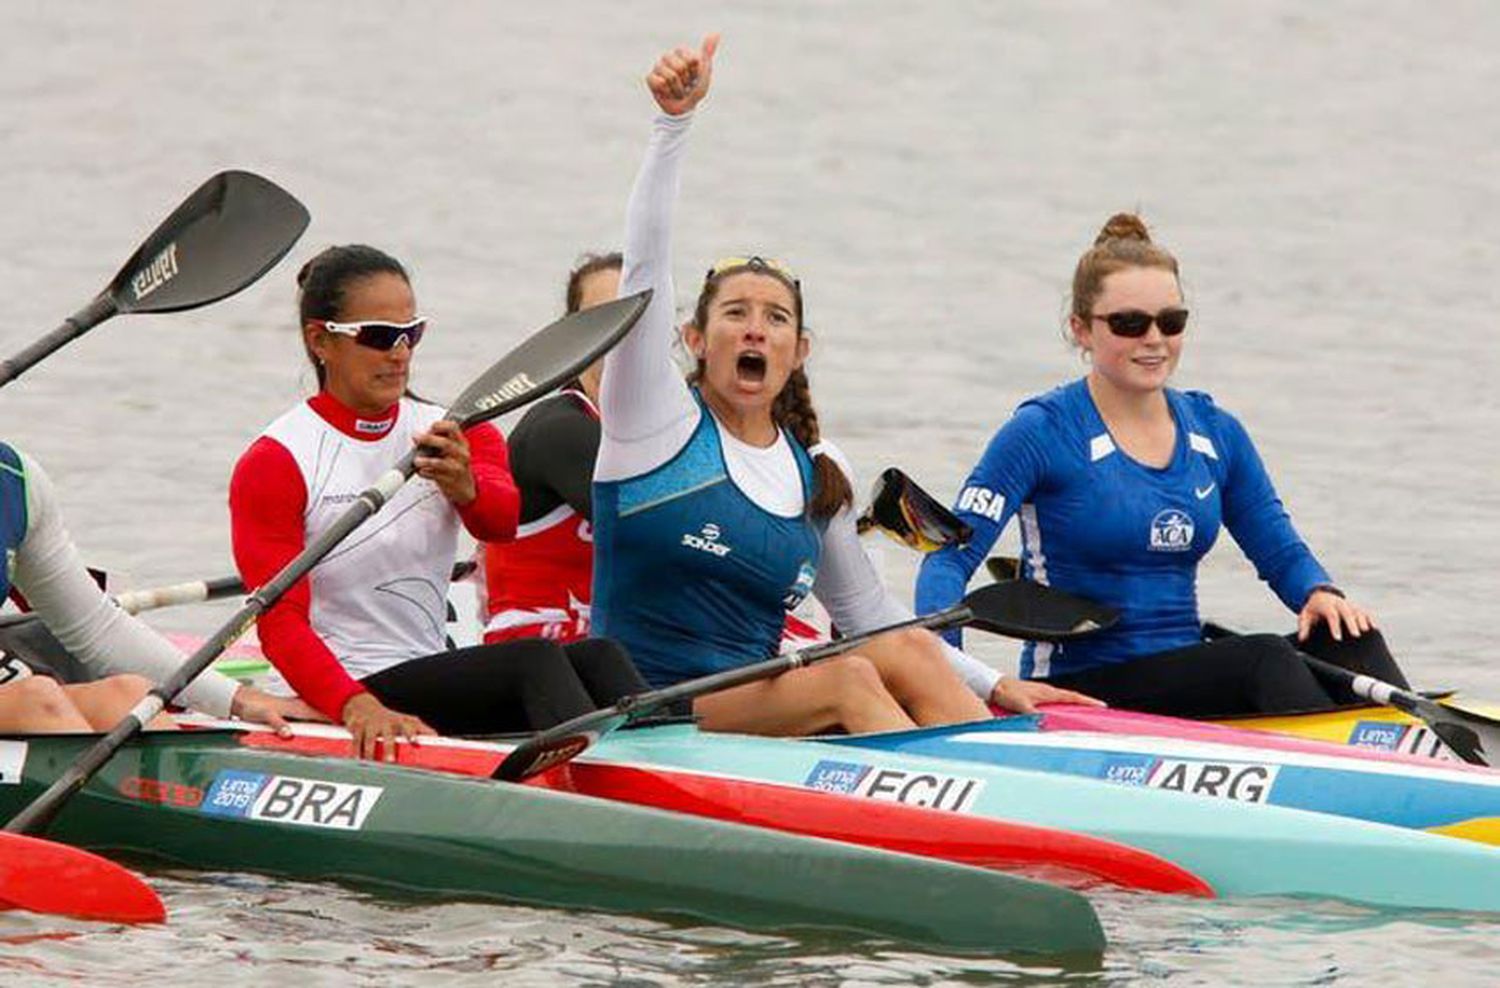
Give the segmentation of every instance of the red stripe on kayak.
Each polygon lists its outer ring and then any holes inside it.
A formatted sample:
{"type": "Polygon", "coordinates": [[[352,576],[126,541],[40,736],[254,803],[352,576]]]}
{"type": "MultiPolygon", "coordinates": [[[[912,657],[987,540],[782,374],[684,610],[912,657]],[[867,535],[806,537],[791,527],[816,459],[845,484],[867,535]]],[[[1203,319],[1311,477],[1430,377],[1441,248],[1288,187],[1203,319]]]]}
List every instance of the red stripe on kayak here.
{"type": "MultiPolygon", "coordinates": [[[[1163,858],[1120,843],[1061,830],[876,801],[758,781],[590,761],[572,762],[536,776],[527,784],[589,796],[966,864],[1076,887],[1106,883],[1142,891],[1214,897],[1213,888],[1196,875],[1163,858]]],[[[500,763],[504,753],[417,743],[397,745],[397,765],[487,778],[500,763]]],[[[352,744],[346,739],[303,737],[283,739],[269,732],[240,735],[245,745],[316,756],[352,758],[352,744]]]]}

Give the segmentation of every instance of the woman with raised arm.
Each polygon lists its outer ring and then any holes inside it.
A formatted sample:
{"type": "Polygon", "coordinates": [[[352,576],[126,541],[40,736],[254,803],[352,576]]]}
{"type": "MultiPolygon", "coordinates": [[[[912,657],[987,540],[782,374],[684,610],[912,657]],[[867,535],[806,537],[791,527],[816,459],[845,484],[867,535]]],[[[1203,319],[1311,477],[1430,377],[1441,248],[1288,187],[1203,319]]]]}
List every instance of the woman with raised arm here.
{"type": "MultiPolygon", "coordinates": [[[[442,417],[442,409],[411,396],[407,384],[414,351],[427,331],[404,266],[372,246],[329,247],[299,272],[299,320],[304,347],[320,390],[275,420],[241,457],[230,485],[234,554],[247,587],[263,584],[340,516],[350,502],[417,444],[416,478],[258,620],[262,647],[285,681],[314,708],[349,728],[363,757],[373,757],[379,742],[430,733],[481,734],[540,729],[593,710],[643,686],[625,654],[615,643],[590,639],[565,647],[539,638],[449,651],[444,640],[446,590],[461,525],[480,541],[503,541],[515,536],[520,498],[508,470],[505,440],[488,422],[464,431],[442,417]],[[574,667],[592,671],[585,682],[574,667]]],[[[385,758],[395,759],[394,744],[386,744],[385,758]]]]}
{"type": "MultiPolygon", "coordinates": [[[[606,358],[601,390],[602,436],[593,491],[595,558],[593,613],[596,632],[621,639],[648,680],[659,686],[765,659],[776,652],[786,609],[814,592],[839,627],[852,634],[911,616],[884,588],[856,533],[849,469],[836,448],[821,437],[804,366],[808,351],[801,282],[780,262],[757,256],[728,257],[709,268],[683,339],[697,366],[688,384],[673,363],[672,215],[694,109],[709,92],[718,36],[710,36],[699,51],[680,48],[662,55],[646,79],[660,111],[628,206],[622,292],[653,288],[653,300],[632,334],[606,358]]],[[[698,699],[694,708],[706,729],[794,735],[833,729],[873,731],[984,718],[987,699],[1027,710],[1035,700],[1081,697],[1005,678],[927,632],[896,634],[855,653],[698,699]]]]}
{"type": "MultiPolygon", "coordinates": [[[[122,611],[94,582],[64,526],[53,485],[38,463],[16,448],[0,442],[0,548],[4,549],[5,566],[0,571],[0,602],[14,589],[19,590],[35,613],[73,656],[101,678],[91,682],[63,685],[49,675],[36,674],[17,658],[0,652],[0,732],[31,733],[106,731],[115,726],[155,683],[163,682],[184,662],[184,655],[147,625],[122,611]]],[[[210,670],[193,680],[177,700],[214,717],[235,716],[286,731],[285,718],[317,716],[299,701],[273,697],[210,670]]],[[[170,727],[170,718],[164,716],[150,726],[170,727]]]]}
{"type": "Polygon", "coordinates": [[[1200,716],[1316,709],[1350,698],[1346,687],[1319,682],[1299,656],[1298,649],[1405,686],[1369,613],[1345,597],[1293,527],[1245,428],[1206,394],[1168,388],[1190,327],[1174,255],[1153,242],[1139,217],[1120,213],[1110,219],[1075,268],[1068,336],[1090,362],[1086,377],[1026,401],[997,433],[962,488],[955,510],[976,532],[967,546],[934,552],[922,565],[915,594],[919,608],[942,608],[956,601],[1012,515],[1021,518],[1023,577],[1106,603],[1122,615],[1113,629],[1061,645],[1028,642],[1022,654],[1022,675],[1099,696],[1113,705],[1158,713],[1200,716]],[[1222,528],[1226,527],[1277,595],[1299,618],[1294,640],[1263,633],[1204,642],[1196,601],[1196,567],[1222,528]]]}

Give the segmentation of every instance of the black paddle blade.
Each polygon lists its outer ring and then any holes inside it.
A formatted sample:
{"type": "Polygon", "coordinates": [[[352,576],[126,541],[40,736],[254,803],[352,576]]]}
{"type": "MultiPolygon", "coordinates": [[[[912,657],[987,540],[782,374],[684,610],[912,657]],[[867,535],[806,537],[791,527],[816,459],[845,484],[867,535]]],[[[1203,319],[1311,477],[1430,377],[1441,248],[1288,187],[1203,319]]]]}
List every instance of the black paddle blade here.
{"type": "Polygon", "coordinates": [[[139,247],[104,291],[121,313],[163,313],[193,308],[226,298],[255,282],[290,250],[310,222],[309,212],[295,197],[265,178],[245,171],[227,171],[216,174],[190,195],[139,247]]]}
{"type": "Polygon", "coordinates": [[[634,326],[653,295],[650,289],[566,316],[535,333],[489,369],[454,401],[446,417],[466,427],[497,417],[572,379],[612,348],[634,326]]]}
{"type": "Polygon", "coordinates": [[[986,560],[986,568],[992,579],[999,581],[1015,580],[1020,578],[1020,561],[1017,557],[1005,556],[994,556],[986,560]]]}
{"type": "Polygon", "coordinates": [[[630,719],[627,712],[600,712],[599,718],[587,728],[579,729],[564,723],[550,730],[540,732],[514,749],[492,773],[492,778],[504,781],[519,782],[573,759],[605,735],[623,726],[630,719]]]}
{"type": "Polygon", "coordinates": [[[1436,735],[1463,761],[1470,764],[1493,767],[1500,763],[1500,722],[1486,716],[1418,697],[1412,712],[1428,724],[1436,735]]]}
{"type": "Polygon", "coordinates": [[[869,506],[856,525],[861,533],[875,526],[897,541],[920,552],[929,553],[951,545],[965,545],[972,536],[972,529],[897,468],[891,467],[882,472],[874,486],[869,506]]]}
{"type": "Polygon", "coordinates": [[[968,623],[977,628],[1010,637],[1036,641],[1062,641],[1094,633],[1109,628],[1118,621],[1118,614],[1112,609],[1062,591],[1029,581],[1000,581],[967,594],[963,602],[975,615],[968,623]]]}
{"type": "Polygon", "coordinates": [[[1467,763],[1484,766],[1494,766],[1493,757],[1488,753],[1478,733],[1464,725],[1447,721],[1441,721],[1431,725],[1434,732],[1460,759],[1467,763]]]}

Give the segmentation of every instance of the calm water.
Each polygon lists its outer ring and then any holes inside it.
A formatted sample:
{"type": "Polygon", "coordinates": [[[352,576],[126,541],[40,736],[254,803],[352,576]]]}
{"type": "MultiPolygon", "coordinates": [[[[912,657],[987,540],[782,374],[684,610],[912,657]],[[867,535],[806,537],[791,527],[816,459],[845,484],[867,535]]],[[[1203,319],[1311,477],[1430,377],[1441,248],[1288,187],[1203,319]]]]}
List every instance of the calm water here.
{"type": "MultiPolygon", "coordinates": [[[[825,427],[867,476],[896,463],[947,499],[994,428],[1021,398],[1080,372],[1058,334],[1070,266],[1110,211],[1138,207],[1181,257],[1195,322],[1178,383],[1207,389],[1248,423],[1299,525],[1340,581],[1377,613],[1416,682],[1500,694],[1491,607],[1500,585],[1491,557],[1500,535],[1496,391],[1500,192],[1500,12],[1487,3],[1261,2],[1219,10],[1181,2],[880,3],[442,5],[382,3],[12,5],[0,78],[7,196],[0,273],[8,309],[0,349],[9,353],[85,302],[173,203],[213,170],[249,166],[284,184],[310,206],[315,222],[289,261],[239,298],[189,315],[117,319],[5,390],[3,434],[39,455],[61,485],[72,530],[92,560],[136,587],[229,571],[225,480],[238,453],[263,425],[309,388],[292,320],[294,266],[328,243],[369,240],[412,262],[421,306],[436,320],[416,370],[419,389],[441,400],[558,308],[561,274],[581,249],[614,246],[651,111],[638,79],[661,46],[724,30],[716,89],[694,134],[679,225],[678,278],[690,286],[713,256],[750,249],[786,257],[802,274],[817,335],[813,380],[825,427]]],[[[146,981],[186,968],[217,980],[444,981],[825,984],[976,982],[1047,974],[869,945],[773,939],[617,918],[485,906],[393,904],[334,889],[234,876],[157,876],[175,917],[164,930],[124,931],[12,916],[0,918],[0,978],[7,983],[146,981]]],[[[1475,919],[1377,916],[1346,907],[1285,902],[1193,904],[1119,896],[1099,899],[1113,943],[1104,972],[1070,976],[1084,982],[1323,984],[1477,977],[1495,963],[1495,927],[1475,919]]],[[[1287,618],[1229,543],[1210,556],[1202,578],[1204,612],[1245,627],[1281,628],[1287,618]]],[[[161,616],[163,625],[207,631],[224,612],[206,609],[161,616]]],[[[904,593],[915,562],[893,547],[881,562],[904,593]]],[[[1007,666],[1012,648],[988,643],[982,653],[1007,666]]]]}

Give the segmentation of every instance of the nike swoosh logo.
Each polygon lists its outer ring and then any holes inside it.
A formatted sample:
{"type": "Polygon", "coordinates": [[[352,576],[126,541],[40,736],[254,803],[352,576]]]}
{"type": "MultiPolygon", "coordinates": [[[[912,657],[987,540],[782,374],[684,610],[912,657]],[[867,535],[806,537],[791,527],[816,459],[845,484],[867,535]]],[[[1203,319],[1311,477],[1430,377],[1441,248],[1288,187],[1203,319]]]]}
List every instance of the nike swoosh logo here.
{"type": "Polygon", "coordinates": [[[1194,488],[1194,492],[1197,499],[1202,500],[1208,497],[1213,491],[1216,485],[1212,483],[1205,488],[1194,488]]]}

